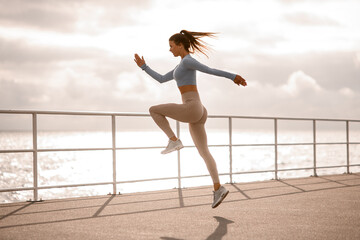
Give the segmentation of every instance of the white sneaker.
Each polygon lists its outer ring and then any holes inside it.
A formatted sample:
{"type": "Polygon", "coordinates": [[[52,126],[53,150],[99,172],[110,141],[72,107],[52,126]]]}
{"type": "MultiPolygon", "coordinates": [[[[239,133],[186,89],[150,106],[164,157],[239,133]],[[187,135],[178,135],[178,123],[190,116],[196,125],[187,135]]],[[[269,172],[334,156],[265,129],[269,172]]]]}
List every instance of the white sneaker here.
{"type": "Polygon", "coordinates": [[[183,148],[183,145],[179,138],[178,140],[175,141],[169,140],[168,146],[160,153],[162,154],[167,154],[176,150],[179,150],[183,148]]]}
{"type": "Polygon", "coordinates": [[[214,196],[213,205],[212,203],[212,208],[215,208],[221,204],[221,203],[225,198],[228,194],[229,192],[225,187],[221,186],[218,190],[213,192],[214,196]]]}

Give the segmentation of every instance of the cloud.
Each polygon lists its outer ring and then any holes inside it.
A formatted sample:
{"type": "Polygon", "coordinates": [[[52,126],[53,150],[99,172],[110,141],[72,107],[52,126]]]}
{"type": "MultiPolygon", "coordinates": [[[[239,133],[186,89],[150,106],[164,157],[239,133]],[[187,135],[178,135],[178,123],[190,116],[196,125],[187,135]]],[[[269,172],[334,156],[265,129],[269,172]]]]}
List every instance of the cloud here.
{"type": "Polygon", "coordinates": [[[339,93],[347,97],[353,97],[355,96],[355,92],[349,88],[344,87],[345,88],[341,88],[339,91],[339,93]]]}
{"type": "Polygon", "coordinates": [[[0,0],[0,5],[5,7],[0,8],[0,23],[5,26],[26,27],[35,28],[45,30],[67,32],[79,31],[96,32],[111,25],[121,25],[126,24],[132,21],[132,15],[125,13],[136,8],[144,8],[148,7],[150,2],[147,0],[124,0],[120,1],[114,0],[106,0],[102,1],[90,0],[77,0],[67,1],[45,0],[30,1],[24,0],[11,0],[13,1],[0,0]]]}
{"type": "Polygon", "coordinates": [[[116,109],[119,111],[131,111],[131,108],[139,111],[139,105],[141,108],[142,102],[140,101],[134,101],[135,97],[130,99],[125,96],[119,97],[117,96],[118,92],[110,84],[102,83],[97,84],[91,83],[85,84],[80,81],[68,81],[64,87],[59,88],[45,84],[35,83],[22,83],[12,80],[4,80],[0,80],[0,109],[11,109],[50,110],[80,110],[115,111],[116,109]]]}
{"type": "Polygon", "coordinates": [[[329,17],[321,16],[304,12],[296,12],[298,13],[293,13],[284,15],[284,19],[289,22],[293,23],[297,25],[314,26],[336,26],[340,25],[340,23],[334,19],[333,19],[329,17]]]}
{"type": "Polygon", "coordinates": [[[33,106],[37,106],[42,104],[46,104],[48,101],[48,95],[35,85],[27,83],[20,83],[14,80],[0,79],[0,109],[9,109],[16,108],[25,109],[33,106]]]}
{"type": "Polygon", "coordinates": [[[131,65],[121,64],[120,60],[103,58],[96,62],[84,66],[68,65],[63,68],[58,69],[52,73],[51,79],[41,79],[37,81],[24,81],[23,79],[17,80],[18,74],[11,79],[2,77],[0,81],[0,109],[19,109],[62,110],[77,110],[133,112],[146,112],[149,107],[162,101],[173,101],[178,95],[172,93],[177,90],[174,83],[170,84],[161,85],[149,78],[145,73],[138,69],[134,72],[129,71],[131,65]],[[109,66],[112,70],[110,73],[104,71],[102,65],[109,66]]]}
{"type": "Polygon", "coordinates": [[[17,64],[28,63],[44,63],[55,62],[68,61],[93,58],[97,56],[103,52],[99,50],[94,48],[65,47],[51,46],[32,44],[25,40],[8,40],[0,38],[0,63],[13,63],[17,64]]]}
{"type": "Polygon", "coordinates": [[[322,89],[316,81],[315,79],[307,75],[302,71],[299,71],[292,73],[289,78],[287,83],[281,87],[284,91],[295,97],[300,95],[305,96],[312,93],[317,93],[321,91],[322,91],[322,89]]]}
{"type": "Polygon", "coordinates": [[[76,5],[74,2],[50,1],[43,1],[45,0],[35,1],[18,0],[8,1],[2,0],[0,3],[3,6],[7,6],[0,9],[0,21],[3,25],[14,26],[18,26],[23,27],[23,26],[40,28],[41,29],[48,29],[62,31],[69,31],[73,29],[74,23],[77,19],[76,15],[76,5]]]}
{"type": "Polygon", "coordinates": [[[70,72],[75,72],[79,73],[84,72],[93,72],[94,66],[96,67],[98,62],[104,61],[107,56],[107,52],[93,48],[85,48],[67,47],[51,46],[32,44],[24,40],[5,40],[0,38],[0,79],[10,79],[15,80],[20,83],[31,83],[45,85],[54,85],[58,87],[63,85],[64,80],[64,76],[70,72]]]}
{"type": "MultiPolygon", "coordinates": [[[[277,84],[271,81],[271,78],[266,78],[267,74],[263,74],[264,79],[258,80],[248,77],[246,73],[242,75],[248,80],[248,86],[244,88],[235,86],[231,83],[227,84],[228,83],[226,79],[211,80],[206,76],[199,75],[199,88],[203,103],[208,110],[210,114],[230,114],[244,116],[302,117],[329,118],[352,118],[357,119],[360,114],[360,109],[357,105],[360,97],[360,92],[345,86],[337,89],[325,88],[319,84],[318,80],[306,72],[298,70],[293,72],[285,79],[283,84],[277,84]]],[[[281,71],[281,66],[274,68],[273,71],[281,71]]]]}
{"type": "Polygon", "coordinates": [[[255,80],[264,84],[270,84],[280,86],[287,82],[290,75],[300,69],[305,73],[315,79],[318,85],[324,89],[336,91],[343,87],[348,87],[356,91],[360,91],[360,83],[359,85],[360,73],[359,68],[354,67],[354,52],[344,51],[335,51],[331,52],[314,52],[301,54],[281,55],[260,54],[252,53],[245,54],[231,53],[217,57],[221,60],[216,60],[213,65],[223,67],[225,62],[227,68],[242,74],[251,81],[255,80]]]}

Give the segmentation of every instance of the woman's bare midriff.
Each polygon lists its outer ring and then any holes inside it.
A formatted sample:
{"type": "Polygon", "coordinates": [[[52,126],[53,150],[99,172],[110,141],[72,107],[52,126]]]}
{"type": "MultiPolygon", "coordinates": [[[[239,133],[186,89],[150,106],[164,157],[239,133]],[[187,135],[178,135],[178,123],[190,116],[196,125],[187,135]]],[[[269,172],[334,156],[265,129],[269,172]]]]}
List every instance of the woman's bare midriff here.
{"type": "Polygon", "coordinates": [[[180,86],[179,89],[181,93],[182,94],[183,94],[187,92],[191,92],[192,91],[197,92],[197,86],[195,85],[183,85],[185,86],[180,86]]]}

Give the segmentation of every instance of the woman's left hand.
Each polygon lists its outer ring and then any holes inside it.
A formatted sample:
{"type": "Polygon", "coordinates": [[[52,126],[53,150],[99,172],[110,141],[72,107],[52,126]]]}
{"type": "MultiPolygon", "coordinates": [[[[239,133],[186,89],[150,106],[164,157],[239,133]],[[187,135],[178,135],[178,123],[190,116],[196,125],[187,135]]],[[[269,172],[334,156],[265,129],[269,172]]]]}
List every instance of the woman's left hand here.
{"type": "Polygon", "coordinates": [[[136,54],[134,55],[135,59],[134,60],[139,67],[140,67],[145,64],[145,61],[143,56],[140,58],[138,54],[136,54]]]}
{"type": "Polygon", "coordinates": [[[243,87],[247,86],[246,80],[239,75],[236,75],[235,80],[234,78],[234,82],[235,84],[245,86],[243,87]]]}

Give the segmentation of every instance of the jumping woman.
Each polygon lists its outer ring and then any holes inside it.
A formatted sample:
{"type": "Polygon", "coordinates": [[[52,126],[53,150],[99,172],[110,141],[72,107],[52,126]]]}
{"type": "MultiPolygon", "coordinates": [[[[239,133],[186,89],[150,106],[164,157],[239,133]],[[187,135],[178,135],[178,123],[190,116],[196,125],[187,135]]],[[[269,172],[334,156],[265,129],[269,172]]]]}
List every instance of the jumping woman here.
{"type": "Polygon", "coordinates": [[[227,78],[231,80],[238,85],[247,86],[246,81],[241,76],[220,70],[214,69],[202,64],[193,58],[190,53],[199,52],[206,55],[205,51],[208,50],[206,43],[200,38],[205,37],[214,37],[214,33],[206,32],[192,32],[184,30],[171,36],[169,40],[170,50],[175,57],[181,56],[181,62],[171,71],[164,75],[162,75],[151,69],[145,62],[144,57],[140,58],[137,53],[134,60],[138,66],[158,82],[163,83],[175,79],[181,94],[183,104],[177,104],[171,103],[158,105],[150,107],[149,111],[151,116],[155,122],[167,136],[169,139],[168,147],[160,153],[165,154],[183,148],[182,142],[176,136],[170,126],[166,116],[181,122],[189,123],[189,129],[194,143],[199,153],[204,160],[213,182],[214,186],[214,198],[212,208],[216,208],[225,198],[229,192],[225,187],[220,185],[220,182],[216,162],[209,151],[207,143],[207,137],[204,125],[207,119],[207,110],[202,104],[197,90],[196,81],[196,70],[206,73],[227,78]]]}

